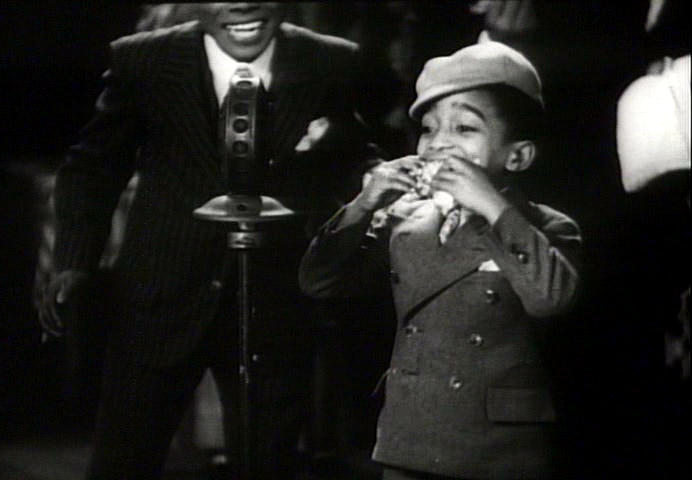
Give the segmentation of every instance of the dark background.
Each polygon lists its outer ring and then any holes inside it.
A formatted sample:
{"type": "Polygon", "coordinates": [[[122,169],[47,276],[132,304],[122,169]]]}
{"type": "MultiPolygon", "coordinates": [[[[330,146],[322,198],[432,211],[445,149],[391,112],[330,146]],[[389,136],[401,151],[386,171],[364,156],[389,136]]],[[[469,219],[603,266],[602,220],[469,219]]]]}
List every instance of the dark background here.
{"type": "MultiPolygon", "coordinates": [[[[669,175],[637,195],[626,195],[621,188],[615,145],[615,111],[618,95],[657,58],[689,53],[689,2],[669,2],[658,29],[644,33],[647,2],[582,1],[538,3],[539,30],[523,37],[509,36],[503,39],[526,53],[536,64],[544,81],[550,132],[541,164],[525,179],[528,196],[564,211],[580,222],[585,240],[584,291],[575,312],[557,324],[551,341],[557,375],[562,388],[566,438],[591,478],[614,472],[628,472],[635,478],[680,460],[691,439],[682,422],[689,422],[689,411],[681,399],[689,397],[689,383],[679,382],[679,370],[664,368],[663,334],[679,313],[679,295],[689,283],[689,179],[688,173],[669,175]]],[[[41,232],[39,226],[44,210],[36,179],[53,171],[91,112],[107,62],[107,42],[133,31],[142,6],[133,2],[3,1],[0,5],[1,178],[0,371],[0,429],[13,435],[24,429],[49,434],[70,424],[89,424],[94,398],[73,399],[63,340],[43,342],[30,298],[41,232]]],[[[341,35],[361,42],[375,61],[391,62],[402,86],[387,117],[382,116],[383,143],[394,156],[410,151],[415,132],[400,114],[413,99],[413,83],[425,59],[449,53],[474,41],[483,26],[483,20],[468,14],[467,2],[437,2],[355,3],[319,3],[291,10],[292,19],[324,33],[341,35]]],[[[388,348],[387,329],[348,338],[354,358],[350,364],[357,388],[352,419],[368,436],[378,400],[369,396],[388,348]],[[362,359],[370,352],[379,360],[370,364],[362,359]]]]}

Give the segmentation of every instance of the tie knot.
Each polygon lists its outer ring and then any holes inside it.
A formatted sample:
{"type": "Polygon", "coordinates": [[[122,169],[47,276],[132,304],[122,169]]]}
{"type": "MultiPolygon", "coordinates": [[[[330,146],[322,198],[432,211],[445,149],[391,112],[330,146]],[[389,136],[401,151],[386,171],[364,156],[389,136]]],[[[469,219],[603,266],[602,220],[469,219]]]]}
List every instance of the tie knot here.
{"type": "Polygon", "coordinates": [[[250,65],[246,63],[239,63],[234,73],[234,76],[245,78],[257,78],[257,76],[250,65]]]}

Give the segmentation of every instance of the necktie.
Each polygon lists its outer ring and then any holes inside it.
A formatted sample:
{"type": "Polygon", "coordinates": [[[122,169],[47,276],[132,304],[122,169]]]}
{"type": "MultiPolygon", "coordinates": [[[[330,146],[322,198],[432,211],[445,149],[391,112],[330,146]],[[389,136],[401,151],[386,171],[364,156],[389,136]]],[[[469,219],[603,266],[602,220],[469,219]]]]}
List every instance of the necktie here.
{"type": "Polygon", "coordinates": [[[237,194],[259,194],[260,182],[264,156],[263,151],[263,142],[261,137],[262,125],[261,114],[264,91],[259,77],[255,75],[247,64],[240,64],[230,79],[229,89],[222,105],[220,119],[220,143],[222,147],[222,170],[230,193],[237,194]]]}
{"type": "Polygon", "coordinates": [[[461,226],[467,221],[471,214],[469,210],[456,205],[444,215],[444,220],[438,234],[438,238],[441,245],[444,245],[457,228],[461,226]]]}

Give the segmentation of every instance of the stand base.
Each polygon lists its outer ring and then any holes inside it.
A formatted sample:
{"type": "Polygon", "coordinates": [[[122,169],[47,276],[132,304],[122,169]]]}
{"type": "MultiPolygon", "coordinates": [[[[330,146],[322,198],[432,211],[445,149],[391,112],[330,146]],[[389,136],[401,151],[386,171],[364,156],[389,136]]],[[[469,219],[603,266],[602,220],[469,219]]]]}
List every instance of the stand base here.
{"type": "Polygon", "coordinates": [[[204,205],[194,210],[193,215],[198,218],[209,221],[224,222],[255,223],[261,223],[279,220],[297,215],[297,212],[287,207],[280,201],[273,197],[254,195],[222,195],[213,198],[204,205]]]}

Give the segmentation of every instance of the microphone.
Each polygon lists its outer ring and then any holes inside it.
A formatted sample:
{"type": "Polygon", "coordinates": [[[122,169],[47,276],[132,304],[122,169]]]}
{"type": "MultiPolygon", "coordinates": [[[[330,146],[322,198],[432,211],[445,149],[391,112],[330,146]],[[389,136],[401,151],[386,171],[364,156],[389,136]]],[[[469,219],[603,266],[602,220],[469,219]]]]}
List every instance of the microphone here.
{"type": "Polygon", "coordinates": [[[268,160],[268,148],[267,131],[268,117],[267,113],[268,99],[259,77],[252,72],[248,66],[239,66],[231,79],[228,93],[224,103],[222,129],[223,143],[222,141],[223,157],[222,168],[229,194],[252,195],[260,195],[268,160]]]}

